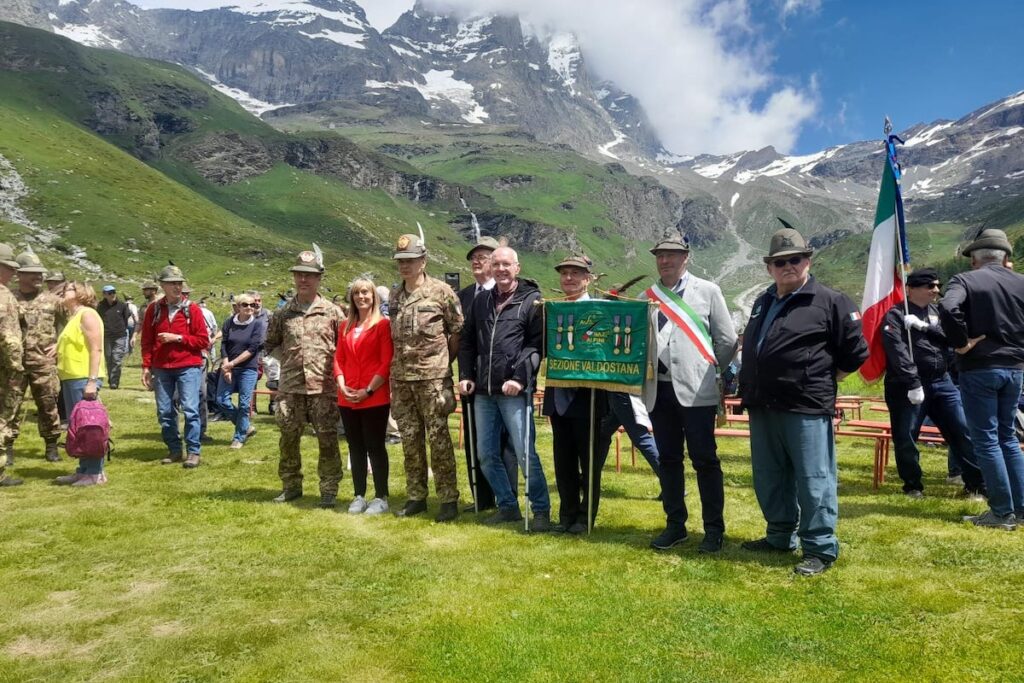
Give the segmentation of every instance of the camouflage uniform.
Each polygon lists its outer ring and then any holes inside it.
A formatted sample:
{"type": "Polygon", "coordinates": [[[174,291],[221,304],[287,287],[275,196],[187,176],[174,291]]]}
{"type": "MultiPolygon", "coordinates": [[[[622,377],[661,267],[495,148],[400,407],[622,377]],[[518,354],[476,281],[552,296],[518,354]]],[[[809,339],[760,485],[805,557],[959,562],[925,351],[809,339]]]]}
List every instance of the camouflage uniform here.
{"type": "Polygon", "coordinates": [[[279,447],[280,451],[279,475],[286,491],[301,491],[303,477],[301,469],[300,438],[307,424],[311,424],[316,432],[319,448],[318,472],[321,496],[336,496],[342,471],[337,432],[338,412],[336,387],[333,377],[333,362],[341,317],[338,308],[319,295],[306,309],[295,298],[274,314],[270,323],[264,349],[280,361],[280,375],[275,414],[280,431],[279,447]]]}
{"type": "Polygon", "coordinates": [[[426,499],[428,478],[426,444],[431,443],[431,462],[436,490],[441,504],[458,502],[459,493],[457,485],[454,450],[448,425],[448,416],[453,412],[455,405],[449,354],[449,338],[462,330],[463,317],[456,295],[446,283],[425,275],[425,282],[412,293],[406,291],[404,285],[397,286],[391,293],[389,305],[394,353],[391,369],[391,407],[402,437],[409,500],[422,501],[426,499]]]}
{"type": "Polygon", "coordinates": [[[60,420],[57,407],[57,397],[60,388],[55,359],[47,350],[56,346],[58,330],[63,324],[64,317],[59,298],[47,292],[27,295],[19,291],[14,294],[18,304],[23,343],[23,358],[24,372],[18,382],[11,382],[8,386],[16,398],[16,414],[9,417],[11,432],[10,442],[14,443],[20,432],[20,423],[24,416],[21,407],[26,388],[30,388],[37,409],[39,434],[46,444],[55,444],[60,436],[60,420]]]}
{"type": "Polygon", "coordinates": [[[6,446],[11,440],[11,429],[9,423],[12,416],[16,414],[21,398],[18,388],[23,392],[22,381],[23,372],[22,355],[23,351],[18,302],[6,286],[0,285],[0,479],[4,479],[4,470],[7,463],[6,446]]]}

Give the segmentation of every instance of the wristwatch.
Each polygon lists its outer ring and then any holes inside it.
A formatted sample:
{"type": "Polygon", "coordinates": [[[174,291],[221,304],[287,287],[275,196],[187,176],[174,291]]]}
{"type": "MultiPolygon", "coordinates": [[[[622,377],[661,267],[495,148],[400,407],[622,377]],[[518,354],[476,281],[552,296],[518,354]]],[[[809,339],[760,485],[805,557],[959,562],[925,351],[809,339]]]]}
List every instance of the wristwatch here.
{"type": "Polygon", "coordinates": [[[374,391],[373,389],[368,386],[367,386],[365,390],[366,393],[368,397],[373,395],[374,391]]]}

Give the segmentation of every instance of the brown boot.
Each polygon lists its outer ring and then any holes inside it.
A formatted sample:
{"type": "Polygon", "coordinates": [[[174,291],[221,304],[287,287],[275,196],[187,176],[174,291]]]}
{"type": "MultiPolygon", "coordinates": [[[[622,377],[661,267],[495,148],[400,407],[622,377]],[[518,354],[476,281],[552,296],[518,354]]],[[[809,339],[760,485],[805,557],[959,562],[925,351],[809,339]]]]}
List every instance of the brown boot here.
{"type": "Polygon", "coordinates": [[[184,469],[185,468],[191,469],[199,467],[200,463],[200,455],[197,453],[190,453],[183,464],[184,469]]]}
{"type": "Polygon", "coordinates": [[[45,444],[45,457],[48,462],[58,462],[62,459],[59,454],[56,442],[50,443],[49,442],[45,444]]]}

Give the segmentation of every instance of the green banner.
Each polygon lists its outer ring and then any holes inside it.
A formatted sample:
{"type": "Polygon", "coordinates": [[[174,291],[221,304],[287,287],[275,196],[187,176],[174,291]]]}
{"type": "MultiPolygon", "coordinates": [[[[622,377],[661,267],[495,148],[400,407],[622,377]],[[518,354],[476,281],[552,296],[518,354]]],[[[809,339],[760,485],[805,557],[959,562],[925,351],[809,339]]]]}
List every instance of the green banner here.
{"type": "Polygon", "coordinates": [[[642,386],[650,371],[648,360],[649,324],[648,302],[593,300],[569,302],[545,302],[546,374],[548,387],[585,387],[640,394],[642,386]]]}

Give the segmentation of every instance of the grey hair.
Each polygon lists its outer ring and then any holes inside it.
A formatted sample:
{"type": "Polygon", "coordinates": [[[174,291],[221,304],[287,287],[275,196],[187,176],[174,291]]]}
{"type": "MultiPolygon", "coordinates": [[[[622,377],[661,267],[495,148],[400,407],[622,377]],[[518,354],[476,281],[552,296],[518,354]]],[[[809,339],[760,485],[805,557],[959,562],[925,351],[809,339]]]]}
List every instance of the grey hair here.
{"type": "Polygon", "coordinates": [[[984,264],[992,262],[1001,262],[1009,256],[1004,249],[982,248],[972,250],[971,255],[972,263],[980,264],[984,264]]]}

